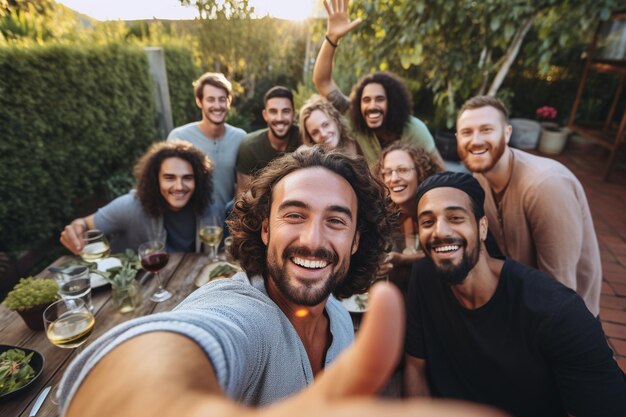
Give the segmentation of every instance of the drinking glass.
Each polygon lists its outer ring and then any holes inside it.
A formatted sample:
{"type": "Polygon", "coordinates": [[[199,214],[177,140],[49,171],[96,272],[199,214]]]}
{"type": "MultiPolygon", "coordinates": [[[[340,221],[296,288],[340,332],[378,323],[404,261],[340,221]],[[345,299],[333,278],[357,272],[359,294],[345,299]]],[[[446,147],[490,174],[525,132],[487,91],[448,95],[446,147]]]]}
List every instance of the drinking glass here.
{"type": "Polygon", "coordinates": [[[69,300],[58,300],[46,308],[43,314],[43,320],[47,338],[55,345],[62,348],[74,348],[80,346],[85,343],[92,331],[95,323],[95,318],[81,299],[76,298],[69,300]]]}
{"type": "Polygon", "coordinates": [[[99,229],[92,229],[84,232],[83,235],[83,248],[80,255],[83,260],[87,262],[94,262],[99,259],[108,257],[110,253],[110,247],[105,235],[99,229]]]}
{"type": "Polygon", "coordinates": [[[155,240],[146,242],[139,246],[138,252],[143,268],[151,272],[155,273],[158,285],[157,291],[151,295],[150,300],[154,302],[162,302],[171,298],[172,294],[163,287],[161,281],[159,272],[167,265],[169,258],[164,242],[155,240]]]}
{"type": "Polygon", "coordinates": [[[210,248],[209,259],[213,262],[218,261],[217,251],[223,235],[222,223],[219,217],[214,215],[202,218],[199,230],[199,236],[203,243],[210,248]]]}

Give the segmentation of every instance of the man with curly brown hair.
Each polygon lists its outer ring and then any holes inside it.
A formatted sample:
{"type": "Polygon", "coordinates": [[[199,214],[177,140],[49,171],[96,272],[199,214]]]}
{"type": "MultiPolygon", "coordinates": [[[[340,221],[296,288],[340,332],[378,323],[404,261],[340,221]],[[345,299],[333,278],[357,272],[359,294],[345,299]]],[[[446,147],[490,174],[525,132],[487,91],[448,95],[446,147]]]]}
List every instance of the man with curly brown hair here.
{"type": "Polygon", "coordinates": [[[128,248],[136,250],[140,244],[149,240],[163,239],[169,252],[192,252],[199,251],[200,247],[197,230],[199,225],[199,219],[205,212],[211,201],[212,187],[212,164],[202,152],[187,142],[178,141],[160,142],[151,146],[135,166],[136,189],[117,198],[91,215],[74,220],[64,228],[60,240],[65,247],[75,254],[79,254],[83,247],[81,236],[86,230],[99,229],[110,237],[112,252],[123,251],[128,248]]]}
{"type": "Polygon", "coordinates": [[[263,414],[274,416],[353,415],[441,416],[445,415],[494,416],[488,412],[460,406],[425,403],[388,404],[358,398],[379,390],[397,364],[401,350],[404,314],[399,293],[386,283],[372,290],[370,305],[371,317],[364,321],[357,343],[332,366],[328,366],[354,340],[350,316],[330,293],[345,297],[368,287],[392,226],[383,184],[371,175],[365,161],[315,147],[274,159],[253,181],[250,189],[235,205],[229,223],[233,238],[233,252],[245,270],[231,278],[213,281],[198,289],[171,312],[154,314],[125,322],[89,345],[68,369],[59,387],[62,416],[225,416],[263,414]],[[242,406],[266,406],[255,410],[242,406]],[[288,399],[311,384],[311,388],[288,399]]]}

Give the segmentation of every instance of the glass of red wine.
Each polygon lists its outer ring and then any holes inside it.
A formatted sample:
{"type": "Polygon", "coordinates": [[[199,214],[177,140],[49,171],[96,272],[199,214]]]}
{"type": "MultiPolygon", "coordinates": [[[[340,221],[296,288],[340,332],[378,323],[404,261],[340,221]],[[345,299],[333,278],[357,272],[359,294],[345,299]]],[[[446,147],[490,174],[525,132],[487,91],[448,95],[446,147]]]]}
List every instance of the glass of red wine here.
{"type": "Polygon", "coordinates": [[[160,278],[159,271],[167,265],[169,258],[164,242],[160,241],[148,241],[139,246],[138,252],[143,268],[148,271],[155,273],[158,285],[157,291],[151,295],[150,300],[154,302],[162,302],[170,298],[173,295],[163,287],[160,278]]]}

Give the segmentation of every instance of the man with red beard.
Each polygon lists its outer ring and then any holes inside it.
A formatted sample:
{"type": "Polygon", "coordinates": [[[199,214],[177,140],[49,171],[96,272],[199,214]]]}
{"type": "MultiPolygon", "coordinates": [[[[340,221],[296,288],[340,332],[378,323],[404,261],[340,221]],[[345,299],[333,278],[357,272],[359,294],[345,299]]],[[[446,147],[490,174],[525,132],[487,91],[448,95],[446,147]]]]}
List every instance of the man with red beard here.
{"type": "Polygon", "coordinates": [[[502,254],[538,269],[573,289],[584,299],[587,306],[594,316],[598,316],[602,275],[599,248],[588,203],[583,189],[577,178],[564,166],[557,161],[533,155],[507,146],[513,129],[508,122],[508,112],[501,101],[491,96],[477,96],[467,101],[460,110],[457,119],[457,151],[464,164],[474,175],[486,192],[485,209],[491,232],[502,254]]]}
{"type": "Polygon", "coordinates": [[[248,134],[240,145],[237,160],[237,191],[235,195],[239,195],[248,188],[252,177],[255,173],[263,168],[273,159],[283,154],[292,152],[297,149],[300,144],[298,127],[292,124],[295,118],[295,110],[292,91],[282,86],[275,86],[268,90],[264,97],[264,108],[261,115],[269,127],[248,134]]]}
{"type": "Polygon", "coordinates": [[[235,204],[229,224],[233,238],[233,253],[245,271],[227,279],[213,281],[201,287],[170,312],[155,314],[124,322],[90,344],[70,366],[61,383],[59,396],[63,416],[135,416],[320,416],[356,415],[366,417],[385,415],[402,417],[471,416],[495,417],[493,412],[464,404],[439,404],[414,401],[394,404],[362,398],[377,391],[393,371],[400,357],[404,319],[399,292],[386,283],[371,292],[370,318],[366,318],[356,342],[332,367],[331,363],[352,343],[353,331],[349,315],[331,294],[345,297],[368,287],[393,225],[389,219],[389,203],[382,183],[373,178],[366,163],[316,147],[287,155],[270,163],[253,181],[250,190],[235,204]],[[244,406],[265,406],[254,410],[244,406]],[[312,384],[311,389],[295,394],[312,384]]]}
{"type": "Polygon", "coordinates": [[[502,259],[491,257],[484,246],[489,224],[483,210],[485,192],[470,174],[446,172],[429,177],[419,187],[417,194],[417,211],[420,243],[427,257],[414,265],[407,300],[407,318],[405,384],[407,394],[459,399],[496,406],[516,417],[568,416],[589,417],[626,415],[626,385],[624,376],[615,362],[599,322],[588,310],[578,294],[540,271],[508,258],[502,259]]]}
{"type": "Polygon", "coordinates": [[[395,141],[411,143],[428,152],[436,163],[443,169],[444,163],[435,145],[434,140],[427,127],[422,121],[412,115],[413,105],[410,93],[405,83],[395,74],[388,72],[377,72],[363,76],[354,87],[349,99],[340,91],[332,76],[333,61],[341,39],[361,23],[361,18],[350,21],[348,13],[349,1],[334,1],[330,3],[325,0],[324,5],[328,14],[326,35],[316,59],[313,75],[313,81],[319,94],[325,97],[342,113],[349,112],[352,133],[368,163],[373,164],[379,159],[382,150],[395,141]]]}

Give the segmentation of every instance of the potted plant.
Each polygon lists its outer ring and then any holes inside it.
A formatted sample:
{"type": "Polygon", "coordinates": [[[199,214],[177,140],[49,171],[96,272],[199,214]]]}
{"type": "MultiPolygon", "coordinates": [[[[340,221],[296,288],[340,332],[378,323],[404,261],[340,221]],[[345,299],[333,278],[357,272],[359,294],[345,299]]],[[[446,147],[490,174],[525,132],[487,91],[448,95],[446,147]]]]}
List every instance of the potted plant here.
{"type": "Polygon", "coordinates": [[[536,110],[536,116],[542,127],[538,150],[543,153],[553,155],[557,155],[561,153],[566,143],[567,137],[569,132],[565,129],[561,128],[558,123],[555,122],[558,112],[554,107],[548,106],[542,106],[536,110]]]}
{"type": "Polygon", "coordinates": [[[142,300],[140,291],[135,278],[138,270],[137,258],[135,254],[127,251],[125,259],[122,259],[122,266],[108,270],[109,275],[107,279],[111,282],[112,288],[112,300],[114,305],[118,308],[121,313],[126,313],[132,311],[140,305],[142,300]]]}
{"type": "Polygon", "coordinates": [[[8,309],[16,311],[22,318],[25,322],[27,326],[33,330],[43,330],[43,325],[42,314],[46,307],[58,299],[58,288],[56,282],[51,279],[36,279],[32,277],[22,278],[8,294],[3,303],[8,309]]]}

